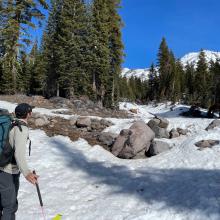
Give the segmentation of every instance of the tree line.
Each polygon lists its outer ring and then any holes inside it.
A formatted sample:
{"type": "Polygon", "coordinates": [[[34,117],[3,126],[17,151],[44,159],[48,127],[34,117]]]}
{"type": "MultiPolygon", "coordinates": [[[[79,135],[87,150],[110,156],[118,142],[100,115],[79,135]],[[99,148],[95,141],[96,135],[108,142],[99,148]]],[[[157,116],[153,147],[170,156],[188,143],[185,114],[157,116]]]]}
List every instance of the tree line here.
{"type": "Polygon", "coordinates": [[[173,52],[169,48],[166,42],[165,38],[163,38],[158,50],[157,61],[157,65],[152,64],[149,73],[148,80],[142,81],[139,79],[134,77],[126,81],[121,81],[123,89],[120,95],[125,98],[134,101],[139,99],[142,103],[146,103],[150,101],[154,101],[158,102],[170,100],[174,103],[178,102],[191,105],[195,104],[205,108],[215,103],[220,103],[220,60],[218,59],[215,61],[211,60],[208,64],[206,60],[205,54],[202,49],[200,52],[197,64],[188,63],[184,67],[179,59],[176,59],[173,52]]]}
{"type": "Polygon", "coordinates": [[[113,107],[117,106],[119,95],[119,78],[121,71],[121,64],[123,60],[123,46],[121,34],[122,21],[118,11],[120,7],[120,0],[95,0],[91,1],[75,0],[51,0],[49,11],[49,17],[40,45],[36,40],[29,54],[25,51],[25,45],[29,45],[32,42],[27,29],[31,27],[36,28],[36,20],[40,21],[46,17],[42,12],[42,7],[49,9],[45,0],[0,0],[0,25],[1,26],[0,37],[1,48],[0,53],[0,82],[1,84],[0,93],[5,94],[13,94],[18,93],[44,95],[46,97],[59,96],[70,98],[82,95],[86,95],[101,105],[108,107],[113,107]]]}
{"type": "Polygon", "coordinates": [[[174,53],[169,48],[164,37],[159,47],[157,63],[151,65],[148,80],[143,81],[133,77],[129,79],[121,77],[121,67],[124,55],[121,30],[123,23],[118,11],[120,7],[120,0],[51,0],[49,7],[45,0],[0,0],[0,94],[14,94],[19,93],[31,95],[42,95],[46,97],[59,96],[69,98],[85,95],[102,106],[109,107],[117,107],[120,100],[139,101],[143,103],[154,101],[158,102],[167,100],[189,104],[197,103],[201,106],[206,107],[215,102],[220,102],[218,95],[220,91],[220,64],[219,60],[206,63],[205,53],[201,50],[197,65],[189,64],[183,66],[180,60],[176,59],[174,53]],[[47,23],[40,42],[31,42],[30,28],[37,28],[45,18],[44,9],[49,11],[47,23]],[[27,51],[31,46],[31,51],[27,51]]]}

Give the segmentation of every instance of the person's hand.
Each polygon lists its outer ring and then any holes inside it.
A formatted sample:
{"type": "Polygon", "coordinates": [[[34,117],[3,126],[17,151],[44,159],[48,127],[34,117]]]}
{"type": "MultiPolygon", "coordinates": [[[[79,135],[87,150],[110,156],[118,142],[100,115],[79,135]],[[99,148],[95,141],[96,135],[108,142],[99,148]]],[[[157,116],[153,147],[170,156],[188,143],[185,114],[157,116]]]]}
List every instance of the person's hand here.
{"type": "Polygon", "coordinates": [[[37,180],[39,176],[30,172],[26,177],[25,177],[27,181],[28,181],[34,185],[37,183],[37,180]]]}

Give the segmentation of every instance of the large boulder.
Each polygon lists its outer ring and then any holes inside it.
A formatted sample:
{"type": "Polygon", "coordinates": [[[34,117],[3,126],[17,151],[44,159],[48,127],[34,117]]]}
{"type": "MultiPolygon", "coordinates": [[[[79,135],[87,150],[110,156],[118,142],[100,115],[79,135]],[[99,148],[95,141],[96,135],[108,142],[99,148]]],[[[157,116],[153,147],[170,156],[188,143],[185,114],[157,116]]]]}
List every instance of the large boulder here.
{"type": "Polygon", "coordinates": [[[170,148],[169,144],[168,143],[156,140],[153,140],[151,144],[148,152],[146,153],[150,156],[158,155],[159,154],[169,150],[170,148]]]}
{"type": "Polygon", "coordinates": [[[133,158],[138,154],[144,150],[146,151],[149,149],[151,141],[153,140],[155,136],[154,132],[150,129],[150,127],[146,125],[143,121],[136,121],[129,129],[125,129],[121,131],[112,148],[112,153],[116,156],[127,159],[132,158],[133,158]]]}
{"type": "Polygon", "coordinates": [[[205,130],[207,130],[207,131],[216,127],[220,127],[220,120],[216,119],[212,121],[205,130]]]}

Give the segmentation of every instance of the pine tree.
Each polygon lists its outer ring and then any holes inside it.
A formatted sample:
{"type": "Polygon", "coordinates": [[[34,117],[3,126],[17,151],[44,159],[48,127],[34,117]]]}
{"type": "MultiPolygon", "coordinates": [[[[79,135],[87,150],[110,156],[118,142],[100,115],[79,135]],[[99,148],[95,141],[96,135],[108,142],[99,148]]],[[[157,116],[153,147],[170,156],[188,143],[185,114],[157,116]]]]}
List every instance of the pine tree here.
{"type": "Polygon", "coordinates": [[[188,104],[193,104],[195,89],[195,84],[194,86],[195,78],[195,69],[193,64],[187,63],[186,67],[185,68],[185,76],[184,83],[185,87],[184,85],[185,103],[188,104]]]}
{"type": "Polygon", "coordinates": [[[157,99],[158,95],[159,82],[158,79],[157,72],[153,63],[152,64],[150,68],[148,83],[148,89],[149,87],[148,96],[149,100],[152,101],[156,99],[157,99]]]}
{"type": "Polygon", "coordinates": [[[177,60],[176,62],[175,75],[173,81],[173,87],[174,85],[173,89],[172,94],[173,92],[172,100],[174,103],[178,101],[182,98],[183,98],[184,80],[184,72],[182,64],[180,60],[177,60]]]}
{"type": "Polygon", "coordinates": [[[176,70],[176,62],[174,54],[170,49],[169,56],[169,60],[167,64],[167,83],[166,94],[166,98],[167,100],[171,100],[175,103],[178,98],[179,82],[179,76],[177,71],[176,70]]]}
{"type": "Polygon", "coordinates": [[[202,49],[199,55],[199,59],[197,65],[196,71],[194,84],[195,86],[195,90],[196,100],[202,107],[206,107],[209,105],[208,100],[209,102],[210,88],[210,76],[208,70],[208,65],[205,58],[205,54],[203,50],[202,49]]]}
{"type": "Polygon", "coordinates": [[[119,80],[119,96],[121,101],[125,101],[126,100],[127,102],[127,98],[128,100],[130,96],[129,92],[128,81],[126,77],[120,77],[119,80]]]}
{"type": "Polygon", "coordinates": [[[60,62],[62,59],[61,60],[60,55],[63,50],[59,52],[59,45],[58,34],[60,31],[61,26],[60,21],[61,12],[63,5],[63,0],[52,0],[51,2],[51,6],[49,12],[49,16],[46,29],[43,35],[42,44],[42,55],[44,58],[43,70],[46,74],[46,82],[45,93],[46,97],[57,96],[61,95],[60,94],[59,80],[60,62]]]}
{"type": "Polygon", "coordinates": [[[28,94],[30,86],[30,70],[29,59],[28,54],[24,51],[23,50],[20,56],[19,63],[20,69],[19,67],[19,72],[17,82],[17,92],[24,94],[28,94]]]}
{"type": "Polygon", "coordinates": [[[220,61],[218,58],[215,62],[211,61],[210,64],[211,83],[211,104],[220,103],[220,61]]]}
{"type": "Polygon", "coordinates": [[[110,37],[109,30],[109,15],[108,0],[94,0],[92,7],[92,18],[91,35],[94,46],[92,49],[93,55],[91,74],[92,78],[93,91],[95,95],[95,99],[98,101],[101,106],[104,105],[107,107],[111,107],[111,102],[110,102],[112,94],[109,91],[108,87],[108,83],[112,81],[112,78],[110,74],[110,56],[109,41],[110,37]]]}
{"type": "Polygon", "coordinates": [[[163,38],[159,48],[158,57],[159,76],[159,83],[160,81],[159,88],[160,95],[159,98],[162,99],[167,99],[169,95],[169,91],[171,72],[171,65],[170,63],[171,55],[165,39],[166,38],[163,38]]]}
{"type": "Polygon", "coordinates": [[[31,27],[35,28],[35,24],[32,22],[32,18],[38,19],[40,20],[44,19],[44,15],[41,13],[39,5],[47,9],[47,5],[45,0],[36,0],[38,1],[30,0],[25,0],[21,1],[19,0],[13,1],[4,1],[1,5],[1,14],[2,18],[0,19],[4,21],[4,29],[0,29],[1,42],[3,42],[4,54],[1,60],[2,66],[2,79],[1,77],[2,83],[2,92],[11,94],[16,92],[17,88],[17,81],[19,77],[19,68],[18,57],[21,52],[22,54],[22,49],[25,45],[29,45],[31,41],[30,40],[30,36],[28,33],[28,28],[31,27]]]}
{"type": "Polygon", "coordinates": [[[64,89],[66,97],[72,97],[75,95],[85,94],[84,88],[86,87],[85,83],[86,71],[84,63],[85,61],[84,52],[86,48],[85,44],[86,26],[86,8],[84,2],[81,0],[66,0],[63,5],[60,17],[60,30],[58,34],[58,49],[60,60],[60,64],[58,70],[59,78],[59,82],[60,86],[64,89]]]}
{"type": "Polygon", "coordinates": [[[28,67],[29,72],[26,75],[26,80],[29,81],[27,91],[28,94],[40,95],[44,95],[45,88],[46,84],[46,76],[45,67],[44,56],[42,46],[41,46],[39,50],[38,45],[36,41],[29,55],[28,59],[29,69],[28,67]]]}
{"type": "Polygon", "coordinates": [[[120,7],[121,0],[109,0],[110,1],[107,1],[108,5],[109,17],[109,31],[110,35],[109,38],[110,60],[110,71],[109,73],[111,77],[111,81],[109,81],[107,89],[109,95],[107,95],[107,100],[105,100],[108,106],[112,107],[112,106],[116,107],[118,102],[119,96],[119,84],[118,86],[119,77],[121,73],[121,65],[123,61],[123,55],[124,57],[123,51],[124,45],[123,47],[121,29],[123,25],[122,22],[120,15],[118,14],[118,10],[120,7]],[[111,101],[110,99],[111,96],[111,101]]]}
{"type": "Polygon", "coordinates": [[[135,77],[132,76],[128,81],[129,94],[128,92],[129,96],[129,100],[131,101],[135,101],[136,99],[136,93],[137,95],[136,86],[135,77]]]}

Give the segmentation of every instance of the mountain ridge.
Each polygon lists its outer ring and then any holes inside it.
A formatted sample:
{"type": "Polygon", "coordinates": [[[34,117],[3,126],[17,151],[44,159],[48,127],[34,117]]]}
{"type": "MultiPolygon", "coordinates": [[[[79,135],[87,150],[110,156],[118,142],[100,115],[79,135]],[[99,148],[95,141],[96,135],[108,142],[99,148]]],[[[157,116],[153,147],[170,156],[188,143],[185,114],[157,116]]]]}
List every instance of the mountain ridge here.
{"type": "MultiPolygon", "coordinates": [[[[122,77],[131,78],[132,76],[138,78],[139,78],[143,81],[148,79],[149,71],[150,73],[150,68],[139,69],[135,69],[123,68],[121,73],[122,77]]],[[[192,64],[196,66],[197,63],[199,58],[199,53],[201,52],[191,52],[181,57],[183,58],[179,58],[184,67],[185,65],[186,67],[187,63],[192,64]]],[[[215,61],[218,59],[220,59],[220,52],[208,50],[203,50],[205,54],[206,57],[206,61],[209,62],[212,60],[215,61]]]]}

